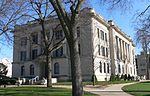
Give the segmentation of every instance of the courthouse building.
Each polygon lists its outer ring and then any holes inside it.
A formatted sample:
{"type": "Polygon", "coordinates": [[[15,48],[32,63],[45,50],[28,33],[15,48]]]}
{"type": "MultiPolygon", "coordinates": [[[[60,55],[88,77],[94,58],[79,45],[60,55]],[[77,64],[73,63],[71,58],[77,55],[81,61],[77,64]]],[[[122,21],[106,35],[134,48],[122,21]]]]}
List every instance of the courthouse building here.
{"type": "MultiPolygon", "coordinates": [[[[79,43],[79,47],[81,62],[81,67],[83,80],[90,80],[92,79],[92,75],[95,74],[98,81],[100,81],[109,80],[111,74],[120,74],[118,75],[125,74],[129,74],[132,76],[136,76],[136,66],[135,61],[134,46],[133,42],[129,36],[128,36],[110,20],[111,21],[106,21],[103,17],[96,13],[94,9],[90,8],[84,8],[81,12],[79,16],[80,16],[78,26],[77,24],[76,30],[78,34],[79,43]]],[[[41,33],[40,34],[41,29],[40,25],[36,22],[35,21],[31,21],[26,24],[22,25],[17,25],[15,28],[14,37],[15,43],[14,41],[13,68],[13,77],[32,77],[37,76],[41,77],[41,78],[45,76],[45,61],[41,55],[43,51],[41,46],[42,42],[41,33]]],[[[71,79],[71,74],[70,65],[69,48],[67,42],[62,46],[62,47],[53,52],[52,59],[52,73],[53,77],[56,77],[61,80],[67,80],[71,79]]],[[[59,23],[58,18],[48,17],[46,23],[46,29],[50,34],[51,36],[54,31],[54,33],[55,41],[61,39],[64,35],[61,27],[57,28],[57,30],[53,30],[59,23]]]]}

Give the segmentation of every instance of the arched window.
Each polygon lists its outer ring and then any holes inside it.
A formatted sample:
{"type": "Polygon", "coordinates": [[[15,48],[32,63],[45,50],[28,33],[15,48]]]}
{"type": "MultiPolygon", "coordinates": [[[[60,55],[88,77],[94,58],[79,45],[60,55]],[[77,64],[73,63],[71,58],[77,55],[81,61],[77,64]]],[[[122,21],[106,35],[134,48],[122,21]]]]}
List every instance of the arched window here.
{"type": "Polygon", "coordinates": [[[54,66],[54,74],[59,74],[59,63],[55,63],[54,66]]]}
{"type": "Polygon", "coordinates": [[[25,74],[25,69],[24,65],[22,66],[21,67],[21,76],[24,76],[25,74]]]}
{"type": "Polygon", "coordinates": [[[100,65],[99,67],[100,69],[99,68],[101,74],[102,72],[102,63],[100,61],[100,65]]]}
{"type": "Polygon", "coordinates": [[[34,75],[34,65],[30,65],[30,75],[34,75]]]}

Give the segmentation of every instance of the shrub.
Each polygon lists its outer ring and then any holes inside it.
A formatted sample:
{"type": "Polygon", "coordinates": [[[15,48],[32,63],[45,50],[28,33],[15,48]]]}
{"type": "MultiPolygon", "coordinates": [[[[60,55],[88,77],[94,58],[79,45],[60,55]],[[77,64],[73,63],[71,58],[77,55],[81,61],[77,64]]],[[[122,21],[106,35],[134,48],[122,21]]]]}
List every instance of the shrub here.
{"type": "Polygon", "coordinates": [[[124,76],[124,77],[125,82],[128,78],[126,73],[124,76]]]}
{"type": "Polygon", "coordinates": [[[120,78],[120,79],[124,80],[124,75],[122,74],[120,78]]]}
{"type": "Polygon", "coordinates": [[[120,81],[120,76],[118,75],[116,75],[115,78],[116,81],[120,81]]]}
{"type": "Polygon", "coordinates": [[[0,85],[13,85],[17,82],[16,81],[15,79],[0,79],[0,85]]]}
{"type": "Polygon", "coordinates": [[[134,80],[134,77],[130,76],[130,74],[128,74],[128,80],[132,80],[132,77],[134,80]]]}

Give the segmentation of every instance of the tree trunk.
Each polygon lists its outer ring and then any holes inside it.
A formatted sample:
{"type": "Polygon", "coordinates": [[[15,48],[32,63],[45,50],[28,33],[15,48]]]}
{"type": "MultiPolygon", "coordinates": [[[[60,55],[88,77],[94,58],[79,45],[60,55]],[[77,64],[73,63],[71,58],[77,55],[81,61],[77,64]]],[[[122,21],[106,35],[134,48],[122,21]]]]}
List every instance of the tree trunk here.
{"type": "Polygon", "coordinates": [[[146,69],[147,73],[146,71],[147,75],[146,73],[146,79],[149,80],[150,79],[150,75],[149,77],[150,74],[149,71],[150,73],[149,69],[150,71],[149,64],[149,56],[147,55],[149,55],[147,51],[146,54],[146,58],[147,70],[146,69]]]}
{"type": "Polygon", "coordinates": [[[49,55],[48,50],[46,54],[46,58],[47,72],[47,77],[46,75],[47,79],[47,87],[52,87],[52,75],[51,62],[51,57],[49,55]]]}
{"type": "Polygon", "coordinates": [[[71,67],[72,82],[72,95],[75,96],[83,96],[83,89],[82,82],[81,69],[81,65],[79,53],[78,42],[77,38],[77,34],[74,30],[73,35],[74,35],[72,40],[68,41],[69,44],[70,42],[69,47],[70,53],[71,67]]]}

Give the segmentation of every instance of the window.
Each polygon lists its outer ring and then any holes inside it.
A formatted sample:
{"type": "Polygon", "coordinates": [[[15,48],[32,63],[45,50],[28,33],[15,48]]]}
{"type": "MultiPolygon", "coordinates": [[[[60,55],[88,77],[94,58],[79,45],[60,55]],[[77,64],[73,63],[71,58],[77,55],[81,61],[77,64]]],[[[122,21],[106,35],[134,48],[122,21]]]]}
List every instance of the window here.
{"type": "Polygon", "coordinates": [[[105,56],[105,49],[102,45],[101,47],[102,51],[102,56],[105,56]]]}
{"type": "Polygon", "coordinates": [[[62,57],[63,55],[63,47],[60,47],[60,48],[55,51],[54,50],[53,56],[56,57],[62,57]]]}
{"type": "Polygon", "coordinates": [[[118,41],[118,37],[116,35],[116,54],[118,60],[119,58],[119,46],[118,41]]]}
{"type": "Polygon", "coordinates": [[[107,73],[109,73],[109,63],[107,63],[107,73]]]}
{"type": "Polygon", "coordinates": [[[32,44],[38,44],[38,34],[36,33],[37,34],[32,34],[32,44]]]}
{"type": "Polygon", "coordinates": [[[132,75],[132,67],[130,67],[130,71],[132,75]]]}
{"type": "Polygon", "coordinates": [[[121,68],[119,63],[118,66],[118,72],[121,73],[121,68]]]}
{"type": "Polygon", "coordinates": [[[101,30],[101,39],[104,40],[104,31],[101,30]]]}
{"type": "Polygon", "coordinates": [[[106,73],[106,64],[104,62],[104,73],[106,73]]]}
{"type": "Polygon", "coordinates": [[[24,76],[25,74],[25,67],[23,66],[21,66],[21,76],[24,76]]]}
{"type": "Polygon", "coordinates": [[[32,52],[32,59],[35,59],[38,55],[38,50],[37,49],[33,49],[32,52]]]}
{"type": "Polygon", "coordinates": [[[108,48],[106,48],[106,57],[108,57],[108,48]]]}
{"type": "Polygon", "coordinates": [[[120,59],[122,59],[122,42],[121,44],[122,41],[119,37],[119,41],[120,47],[119,46],[120,50],[120,59]]]}
{"type": "Polygon", "coordinates": [[[107,43],[107,33],[105,33],[105,40],[107,43]]]}
{"type": "Polygon", "coordinates": [[[21,51],[20,54],[20,61],[26,61],[26,51],[21,51]]]}
{"type": "Polygon", "coordinates": [[[55,31],[55,36],[56,40],[58,40],[62,38],[63,36],[62,30],[58,30],[60,31],[55,31]]]}
{"type": "Polygon", "coordinates": [[[100,61],[100,65],[99,67],[100,69],[99,68],[101,74],[102,72],[102,63],[100,61]]]}
{"type": "Polygon", "coordinates": [[[124,65],[122,65],[122,73],[124,73],[124,65]]]}
{"type": "Polygon", "coordinates": [[[30,75],[34,75],[34,65],[30,65],[30,75]]]}
{"type": "Polygon", "coordinates": [[[79,52],[80,55],[81,53],[81,51],[80,44],[78,44],[79,52]]]}
{"type": "Polygon", "coordinates": [[[27,44],[27,37],[22,37],[21,40],[21,46],[26,46],[27,44]]]}
{"type": "Polygon", "coordinates": [[[98,38],[100,37],[99,28],[97,28],[97,32],[98,38]]]}
{"type": "Polygon", "coordinates": [[[77,27],[77,36],[80,37],[80,27],[77,27]]]}
{"type": "Polygon", "coordinates": [[[100,45],[98,45],[98,52],[100,56],[100,45]]]}
{"type": "Polygon", "coordinates": [[[54,66],[54,74],[59,74],[59,63],[55,63],[54,66]]]}

